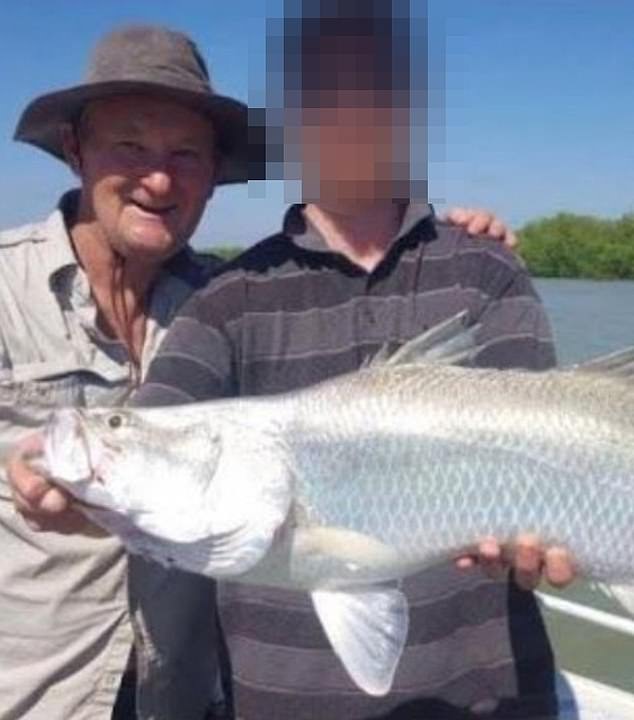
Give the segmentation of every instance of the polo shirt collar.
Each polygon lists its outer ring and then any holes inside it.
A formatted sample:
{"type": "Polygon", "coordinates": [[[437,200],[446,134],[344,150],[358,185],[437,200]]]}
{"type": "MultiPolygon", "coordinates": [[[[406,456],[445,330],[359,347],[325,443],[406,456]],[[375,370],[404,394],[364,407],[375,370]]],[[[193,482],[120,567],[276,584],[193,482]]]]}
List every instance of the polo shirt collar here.
{"type": "MultiPolygon", "coordinates": [[[[304,249],[319,252],[332,252],[319,232],[305,219],[304,212],[305,204],[295,204],[290,207],[284,216],[282,232],[292,240],[294,244],[304,249]]],[[[407,206],[399,229],[391,244],[393,245],[410,234],[412,230],[422,222],[434,216],[433,207],[427,203],[416,203],[410,202],[407,206]]]]}

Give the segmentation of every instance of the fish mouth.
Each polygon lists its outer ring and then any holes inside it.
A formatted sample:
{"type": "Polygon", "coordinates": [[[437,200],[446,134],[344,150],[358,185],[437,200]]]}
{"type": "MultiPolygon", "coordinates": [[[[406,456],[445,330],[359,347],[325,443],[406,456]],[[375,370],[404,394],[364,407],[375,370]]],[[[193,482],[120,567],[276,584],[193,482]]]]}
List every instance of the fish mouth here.
{"type": "Polygon", "coordinates": [[[78,490],[83,484],[95,482],[96,460],[84,426],[85,422],[80,410],[68,408],[55,411],[50,417],[45,430],[44,453],[49,472],[53,480],[57,480],[66,485],[76,485],[78,490]]]}

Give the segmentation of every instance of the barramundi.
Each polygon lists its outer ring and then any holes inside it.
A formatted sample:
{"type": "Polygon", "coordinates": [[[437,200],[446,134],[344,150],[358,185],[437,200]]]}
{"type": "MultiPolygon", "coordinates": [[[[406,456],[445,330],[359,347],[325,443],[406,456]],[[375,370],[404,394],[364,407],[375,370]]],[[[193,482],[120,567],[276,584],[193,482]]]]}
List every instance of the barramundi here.
{"type": "Polygon", "coordinates": [[[473,550],[485,535],[510,544],[519,533],[536,533],[545,544],[569,547],[582,574],[615,588],[614,593],[632,610],[630,587],[634,581],[634,348],[575,367],[538,372],[475,368],[477,327],[466,327],[465,316],[456,316],[409,343],[390,356],[384,351],[361,370],[279,396],[225,399],[168,408],[65,409],[54,412],[45,431],[45,463],[51,478],[72,493],[92,519],[122,539],[128,550],[167,565],[217,578],[307,591],[333,649],[356,684],[370,694],[388,693],[408,633],[408,606],[398,581],[424,568],[473,550]]]}

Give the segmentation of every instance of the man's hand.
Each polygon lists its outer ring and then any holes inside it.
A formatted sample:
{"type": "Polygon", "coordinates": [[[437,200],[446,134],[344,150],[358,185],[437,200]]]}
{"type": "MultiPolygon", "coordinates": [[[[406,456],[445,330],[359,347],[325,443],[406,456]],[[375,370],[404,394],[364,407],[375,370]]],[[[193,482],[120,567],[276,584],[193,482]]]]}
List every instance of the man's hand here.
{"type": "Polygon", "coordinates": [[[575,579],[574,562],[569,552],[564,548],[555,546],[544,549],[537,536],[526,534],[518,537],[511,548],[505,551],[494,538],[486,538],[480,542],[477,554],[456,559],[456,566],[463,569],[471,568],[478,563],[490,577],[500,578],[507,568],[512,569],[515,582],[524,590],[534,590],[543,578],[554,587],[565,587],[575,579]]]}
{"type": "Polygon", "coordinates": [[[50,483],[46,477],[29,465],[29,459],[33,459],[42,454],[42,437],[37,434],[28,437],[18,444],[7,463],[7,473],[15,507],[33,531],[49,531],[65,534],[80,534],[100,536],[105,533],[88,520],[74,505],[70,496],[62,490],[50,483]]]}
{"type": "Polygon", "coordinates": [[[488,236],[501,242],[510,249],[515,249],[518,245],[518,238],[512,230],[492,213],[486,210],[481,209],[461,208],[453,208],[442,217],[445,221],[463,228],[470,234],[474,235],[479,234],[489,235],[488,236]]]}

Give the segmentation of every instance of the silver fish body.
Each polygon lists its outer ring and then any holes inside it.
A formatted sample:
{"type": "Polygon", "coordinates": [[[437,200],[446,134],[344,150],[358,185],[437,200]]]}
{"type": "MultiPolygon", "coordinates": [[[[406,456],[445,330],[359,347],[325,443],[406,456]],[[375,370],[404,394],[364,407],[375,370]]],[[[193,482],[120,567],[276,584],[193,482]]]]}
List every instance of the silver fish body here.
{"type": "MultiPolygon", "coordinates": [[[[443,363],[463,334],[450,328],[434,363],[423,341],[420,363],[413,352],[294,393],[277,397],[220,401],[162,410],[65,411],[54,416],[48,432],[46,457],[52,476],[90,506],[87,512],[108,529],[119,534],[131,551],[143,553],[161,562],[216,577],[308,591],[334,649],[355,682],[371,694],[387,693],[407,635],[407,603],[391,582],[473,547],[484,535],[510,541],[520,532],[537,533],[544,542],[568,545],[586,576],[620,586],[634,584],[634,389],[632,352],[576,370],[539,373],[471,369],[443,363]]],[[[632,608],[629,589],[618,594],[632,608]]]]}
{"type": "Polygon", "coordinates": [[[502,372],[433,365],[369,369],[300,395],[286,441],[296,483],[295,496],[302,520],[307,526],[342,528],[367,535],[395,550],[405,566],[419,567],[467,548],[486,534],[509,540],[522,531],[537,532],[546,543],[557,542],[571,547],[582,570],[591,577],[620,581],[634,578],[634,389],[612,378],[584,372],[502,372]]]}

